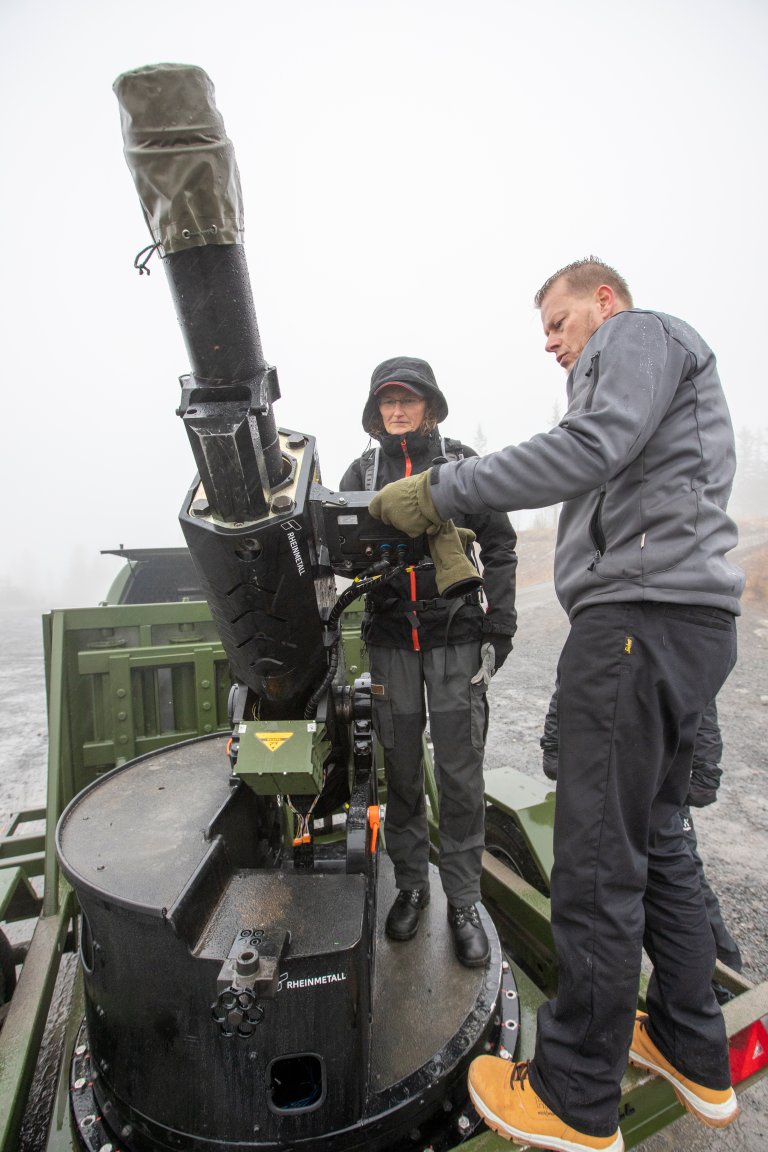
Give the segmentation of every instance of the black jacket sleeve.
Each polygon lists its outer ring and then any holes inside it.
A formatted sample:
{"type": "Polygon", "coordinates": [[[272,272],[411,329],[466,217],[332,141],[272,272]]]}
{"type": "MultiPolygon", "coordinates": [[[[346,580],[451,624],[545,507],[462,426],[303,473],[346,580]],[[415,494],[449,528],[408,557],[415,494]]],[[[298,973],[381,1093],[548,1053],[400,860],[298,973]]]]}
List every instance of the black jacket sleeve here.
{"type": "Polygon", "coordinates": [[[558,772],[559,746],[559,734],[557,710],[558,694],[558,684],[556,684],[555,689],[552,695],[544,723],[544,731],[540,741],[540,745],[543,755],[543,761],[542,765],[544,773],[549,779],[556,780],[558,772]]]}
{"type": "Polygon", "coordinates": [[[361,458],[357,458],[346,470],[339,484],[339,491],[364,491],[364,484],[362,472],[362,462],[361,458]]]}
{"type": "Polygon", "coordinates": [[[713,803],[716,799],[722,773],[720,762],[722,755],[722,741],[715,702],[713,701],[703,713],[694,747],[692,771],[687,802],[689,806],[703,807],[713,803]]]}

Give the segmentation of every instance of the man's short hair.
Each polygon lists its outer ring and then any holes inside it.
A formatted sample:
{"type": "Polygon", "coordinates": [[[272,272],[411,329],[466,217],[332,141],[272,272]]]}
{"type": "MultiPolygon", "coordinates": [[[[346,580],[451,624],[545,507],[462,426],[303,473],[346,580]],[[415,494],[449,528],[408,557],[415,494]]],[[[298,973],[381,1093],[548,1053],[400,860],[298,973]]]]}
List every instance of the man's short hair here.
{"type": "Polygon", "coordinates": [[[547,294],[559,279],[566,278],[569,289],[581,295],[593,292],[602,284],[607,284],[627,307],[632,308],[633,304],[631,292],[624,278],[614,269],[595,256],[589,256],[565,266],[549,277],[536,294],[534,300],[535,307],[540,309],[547,294]]]}

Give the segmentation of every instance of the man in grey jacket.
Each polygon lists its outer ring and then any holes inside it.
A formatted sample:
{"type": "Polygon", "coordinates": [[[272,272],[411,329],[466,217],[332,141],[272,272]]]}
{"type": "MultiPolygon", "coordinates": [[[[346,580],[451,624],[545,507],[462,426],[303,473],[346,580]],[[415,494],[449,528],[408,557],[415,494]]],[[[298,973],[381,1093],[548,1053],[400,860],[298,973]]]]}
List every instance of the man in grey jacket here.
{"type": "Polygon", "coordinates": [[[560,756],[552,879],[552,925],[559,966],[558,996],[540,1008],[534,1060],[512,1066],[496,1057],[479,1057],[470,1068],[470,1094],[489,1125],[508,1138],[536,1146],[621,1152],[624,1145],[618,1125],[619,1086],[628,1059],[668,1079],[683,1104],[707,1125],[725,1126],[739,1113],[732,1088],[723,1018],[711,985],[715,949],[695,865],[683,839],[679,813],[688,791],[695,736],[703,712],[728,675],[736,659],[735,621],[744,577],[726,558],[738,536],[726,509],[735,467],[733,431],[712,352],[692,327],[666,314],[634,308],[626,281],[600,261],[589,257],[556,272],[536,295],[549,351],[567,371],[568,410],[556,429],[490,455],[445,465],[385,487],[370,506],[375,515],[414,536],[458,513],[546,506],[563,500],[555,559],[555,590],[572,623],[559,663],[560,756]],[[647,996],[648,1015],[635,1017],[643,945],[655,965],[647,996]]]}

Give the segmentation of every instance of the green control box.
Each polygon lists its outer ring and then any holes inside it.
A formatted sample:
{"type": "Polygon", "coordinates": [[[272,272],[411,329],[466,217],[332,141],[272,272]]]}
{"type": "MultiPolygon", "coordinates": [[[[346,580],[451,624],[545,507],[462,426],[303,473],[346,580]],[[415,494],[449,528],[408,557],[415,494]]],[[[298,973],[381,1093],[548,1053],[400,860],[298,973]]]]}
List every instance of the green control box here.
{"type": "Polygon", "coordinates": [[[236,735],[239,740],[239,749],[234,773],[243,779],[255,793],[264,795],[291,794],[303,795],[320,793],[323,781],[323,765],[330,750],[330,745],[324,725],[311,720],[294,721],[243,721],[237,727],[236,735]]]}

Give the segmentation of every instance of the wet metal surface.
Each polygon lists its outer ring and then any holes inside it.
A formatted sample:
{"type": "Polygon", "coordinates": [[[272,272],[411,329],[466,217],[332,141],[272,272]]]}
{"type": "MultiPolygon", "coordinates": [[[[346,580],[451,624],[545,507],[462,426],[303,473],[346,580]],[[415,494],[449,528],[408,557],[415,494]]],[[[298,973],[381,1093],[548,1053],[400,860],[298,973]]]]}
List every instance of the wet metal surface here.
{"type": "Polygon", "coordinates": [[[280,929],[291,931],[289,953],[292,958],[321,953],[325,954],[350,949],[359,938],[362,930],[362,907],[364,899],[364,877],[360,875],[297,874],[291,871],[248,871],[235,872],[205,928],[195,952],[200,958],[226,956],[231,946],[234,931],[244,926],[257,926],[275,940],[280,929]]]}
{"type": "Polygon", "coordinates": [[[483,921],[492,943],[493,953],[489,967],[469,969],[461,965],[454,955],[447,917],[447,903],[436,868],[431,867],[431,903],[421,914],[419,929],[415,938],[406,942],[390,941],[383,932],[386,915],[397,893],[391,862],[383,856],[379,868],[376,956],[372,1035],[372,1088],[377,1089],[397,1081],[431,1060],[474,1014],[489,1015],[499,988],[498,937],[489,917],[483,911],[483,921]]]}
{"type": "Polygon", "coordinates": [[[225,754],[225,737],[174,746],[109,773],[77,798],[63,816],[58,834],[66,869],[91,887],[121,901],[156,909],[172,907],[188,881],[212,846],[204,838],[205,828],[230,795],[229,762],[225,754]]]}

